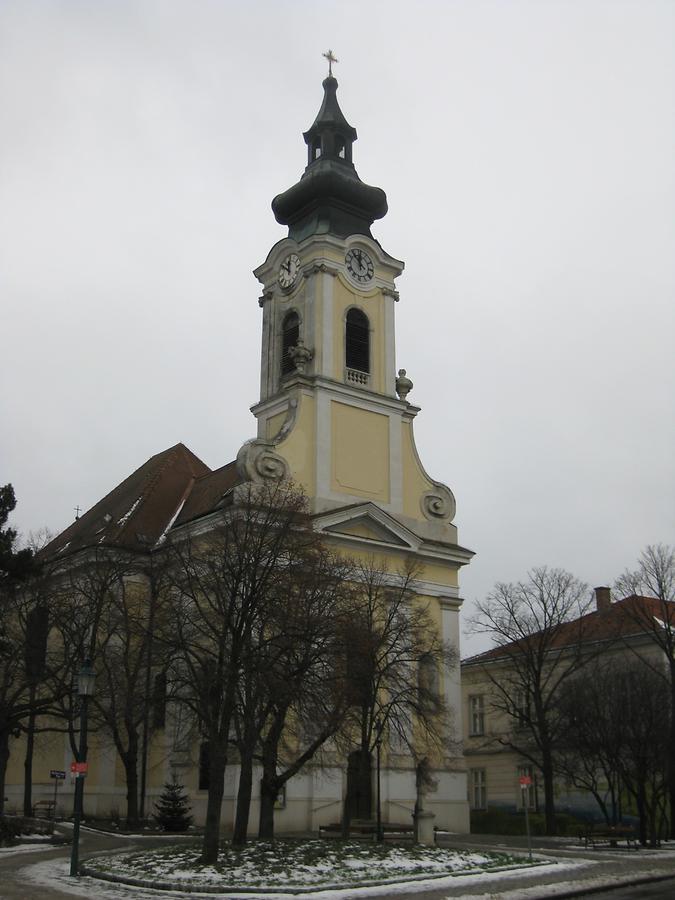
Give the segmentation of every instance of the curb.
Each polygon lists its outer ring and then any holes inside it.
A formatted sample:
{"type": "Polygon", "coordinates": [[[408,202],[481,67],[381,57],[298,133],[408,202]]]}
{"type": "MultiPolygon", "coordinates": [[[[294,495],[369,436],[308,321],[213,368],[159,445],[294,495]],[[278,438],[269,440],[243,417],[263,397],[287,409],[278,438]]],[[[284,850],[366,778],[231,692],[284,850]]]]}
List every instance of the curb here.
{"type": "Polygon", "coordinates": [[[484,870],[462,870],[454,872],[428,873],[400,878],[379,879],[368,882],[312,885],[299,885],[292,887],[269,887],[265,886],[253,887],[244,887],[221,885],[197,885],[189,882],[155,881],[129,876],[123,876],[101,871],[86,865],[80,865],[80,874],[105,881],[160,891],[181,891],[185,893],[220,894],[274,894],[294,895],[319,893],[323,891],[354,890],[377,887],[412,884],[418,882],[473,875],[480,871],[490,874],[509,871],[530,870],[540,865],[549,864],[548,860],[521,866],[499,866],[484,870]]]}
{"type": "MultiPolygon", "coordinates": [[[[629,876],[624,879],[616,878],[607,881],[603,884],[592,886],[584,886],[584,882],[580,880],[578,888],[574,888],[567,891],[555,894],[555,900],[561,900],[594,894],[601,894],[608,891],[664,881],[675,879],[675,872],[670,873],[665,874],[632,878],[629,876]]],[[[531,900],[550,900],[551,894],[547,893],[531,898],[531,900]]]]}

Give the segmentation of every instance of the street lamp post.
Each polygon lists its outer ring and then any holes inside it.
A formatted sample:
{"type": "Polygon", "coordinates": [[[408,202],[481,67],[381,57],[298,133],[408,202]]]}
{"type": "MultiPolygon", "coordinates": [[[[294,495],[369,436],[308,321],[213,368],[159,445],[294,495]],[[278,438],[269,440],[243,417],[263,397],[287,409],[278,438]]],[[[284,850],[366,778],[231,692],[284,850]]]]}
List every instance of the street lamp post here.
{"type": "MultiPolygon", "coordinates": [[[[87,723],[88,701],[94,690],[95,674],[90,662],[86,660],[81,667],[78,676],[78,682],[77,693],[81,699],[80,718],[80,730],[78,756],[78,763],[86,763],[87,751],[87,723]]],[[[74,819],[70,869],[70,876],[77,876],[79,865],[79,841],[80,823],[82,815],[85,772],[79,770],[76,774],[74,805],[74,819]]]]}
{"type": "Polygon", "coordinates": [[[383,837],[381,815],[381,759],[380,755],[382,734],[382,724],[378,717],[374,723],[376,738],[376,814],[377,818],[376,823],[376,842],[383,842],[383,837]]]}

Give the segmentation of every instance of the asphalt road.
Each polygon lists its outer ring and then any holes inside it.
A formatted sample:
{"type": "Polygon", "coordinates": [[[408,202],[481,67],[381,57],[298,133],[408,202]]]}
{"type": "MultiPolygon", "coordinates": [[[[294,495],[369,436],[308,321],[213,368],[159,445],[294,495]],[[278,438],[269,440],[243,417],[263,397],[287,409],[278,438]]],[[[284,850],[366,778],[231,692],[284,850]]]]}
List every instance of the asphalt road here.
{"type": "Polygon", "coordinates": [[[673,900],[675,896],[675,877],[667,880],[608,890],[601,893],[585,893],[577,896],[581,898],[591,898],[613,900],[642,900],[642,898],[649,898],[649,900],[673,900]]]}

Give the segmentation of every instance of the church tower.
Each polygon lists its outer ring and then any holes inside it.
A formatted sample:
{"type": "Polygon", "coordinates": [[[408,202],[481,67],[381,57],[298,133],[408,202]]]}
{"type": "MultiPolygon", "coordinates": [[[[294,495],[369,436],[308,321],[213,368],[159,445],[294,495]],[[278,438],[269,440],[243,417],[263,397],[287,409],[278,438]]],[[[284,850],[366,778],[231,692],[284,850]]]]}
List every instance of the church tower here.
{"type": "MultiPolygon", "coordinates": [[[[354,165],[353,148],[358,134],[341,111],[337,97],[338,82],[329,71],[319,112],[304,136],[307,164],[298,182],[274,198],[271,206],[278,222],[288,227],[288,236],[278,242],[254,273],[263,286],[259,302],[263,312],[260,400],[252,409],[257,421],[257,437],[243,445],[236,460],[241,479],[252,481],[291,476],[307,493],[315,528],[352,557],[374,558],[394,576],[412,559],[420,576],[415,579],[419,600],[429,606],[445,641],[459,649],[459,570],[474,554],[458,544],[454,496],[448,487],[426,474],[414,445],[413,422],[420,409],[408,402],[413,383],[396,364],[395,339],[396,278],[402,273],[405,264],[387,253],[371,233],[371,225],[388,212],[385,191],[361,182],[354,165]]],[[[457,830],[469,827],[464,762],[451,735],[435,801],[445,811],[437,820],[457,830]]],[[[456,740],[461,735],[461,701],[458,668],[445,676],[443,688],[448,705],[454,712],[456,740]]]]}

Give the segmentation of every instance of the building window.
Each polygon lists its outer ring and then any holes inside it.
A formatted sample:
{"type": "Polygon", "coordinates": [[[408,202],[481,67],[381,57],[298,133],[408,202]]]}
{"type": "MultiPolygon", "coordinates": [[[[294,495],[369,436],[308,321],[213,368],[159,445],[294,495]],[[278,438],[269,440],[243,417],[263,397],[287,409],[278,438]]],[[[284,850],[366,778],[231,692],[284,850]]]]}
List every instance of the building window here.
{"type": "Polygon", "coordinates": [[[471,809],[478,810],[483,810],[487,808],[487,800],[486,769],[469,769],[469,787],[470,791],[469,800],[471,809]]]}
{"type": "Polygon", "coordinates": [[[370,336],[369,321],[366,315],[360,310],[352,307],[348,312],[346,320],[346,352],[345,356],[347,369],[357,371],[366,374],[370,372],[370,359],[369,344],[370,336]]]}
{"type": "Polygon", "coordinates": [[[321,137],[316,137],[312,142],[311,146],[310,155],[310,161],[318,159],[321,155],[321,137]]]}
{"type": "Polygon", "coordinates": [[[164,728],[166,717],[166,693],[167,681],[165,672],[155,675],[153,686],[152,707],[152,723],[154,728],[164,728]]]}
{"type": "Polygon", "coordinates": [[[420,708],[428,713],[436,711],[439,707],[440,693],[439,677],[436,662],[432,654],[426,653],[420,659],[418,673],[418,701],[420,708]]]}
{"type": "Polygon", "coordinates": [[[283,318],[282,329],[282,339],[281,372],[282,376],[289,374],[296,370],[292,357],[288,351],[297,345],[299,337],[299,326],[300,322],[298,314],[294,312],[290,312],[283,318]]]}
{"type": "Polygon", "coordinates": [[[469,697],[469,711],[470,735],[475,736],[484,735],[485,731],[484,699],[483,695],[474,695],[469,697]]]}
{"type": "Polygon", "coordinates": [[[204,742],[200,745],[199,756],[199,771],[198,790],[208,790],[210,785],[210,758],[208,742],[204,742]]]}
{"type": "Polygon", "coordinates": [[[346,158],[346,145],[345,140],[341,135],[337,135],[335,139],[335,148],[336,154],[339,158],[344,159],[346,158]]]}
{"type": "Polygon", "coordinates": [[[525,728],[529,724],[530,716],[529,695],[524,691],[519,691],[516,696],[514,709],[516,722],[518,728],[525,728]]]}
{"type": "Polygon", "coordinates": [[[534,769],[532,765],[523,765],[518,767],[517,773],[518,779],[518,800],[517,805],[519,809],[525,809],[526,802],[528,810],[536,810],[536,784],[535,780],[534,769]],[[523,786],[520,779],[524,777],[530,777],[530,782],[529,786],[523,786]]]}

